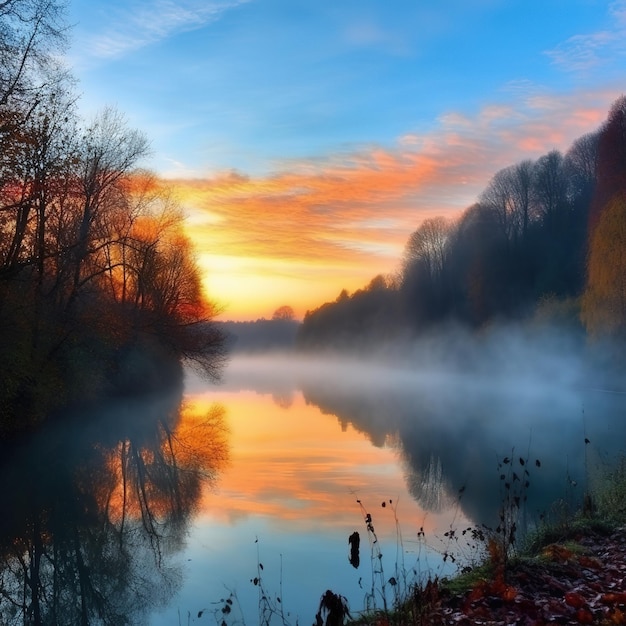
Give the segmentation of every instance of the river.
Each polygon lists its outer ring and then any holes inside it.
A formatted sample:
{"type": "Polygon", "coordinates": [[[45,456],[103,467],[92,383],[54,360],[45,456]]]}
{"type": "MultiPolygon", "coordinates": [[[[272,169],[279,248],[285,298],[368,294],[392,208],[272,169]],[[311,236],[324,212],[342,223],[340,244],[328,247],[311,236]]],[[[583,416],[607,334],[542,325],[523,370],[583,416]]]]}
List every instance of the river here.
{"type": "Polygon", "coordinates": [[[65,623],[60,616],[87,616],[90,623],[170,625],[213,623],[313,623],[321,595],[328,589],[344,596],[353,612],[392,602],[395,594],[420,577],[448,575],[476,559],[481,547],[468,528],[497,527],[503,502],[526,526],[557,518],[579,503],[587,486],[593,486],[622,454],[626,431],[624,395],[582,388],[576,380],[535,371],[514,377],[438,373],[406,367],[379,366],[362,361],[238,356],[231,361],[221,384],[211,385],[188,372],[183,389],[149,398],[120,400],[91,415],[77,415],[14,450],[2,464],[2,483],[6,488],[2,528],[2,624],[24,623],[24,614],[34,623],[65,623]],[[358,567],[348,539],[356,531],[360,536],[358,567]]]}

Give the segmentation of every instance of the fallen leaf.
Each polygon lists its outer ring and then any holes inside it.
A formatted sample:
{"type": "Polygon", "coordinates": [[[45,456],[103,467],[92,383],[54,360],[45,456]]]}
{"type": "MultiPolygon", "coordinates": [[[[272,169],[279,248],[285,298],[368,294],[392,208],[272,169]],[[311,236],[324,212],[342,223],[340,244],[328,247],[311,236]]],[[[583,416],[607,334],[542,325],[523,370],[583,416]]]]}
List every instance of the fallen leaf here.
{"type": "Polygon", "coordinates": [[[584,597],[578,593],[570,591],[565,593],[564,597],[565,603],[574,608],[579,609],[587,605],[587,603],[584,597]]]}

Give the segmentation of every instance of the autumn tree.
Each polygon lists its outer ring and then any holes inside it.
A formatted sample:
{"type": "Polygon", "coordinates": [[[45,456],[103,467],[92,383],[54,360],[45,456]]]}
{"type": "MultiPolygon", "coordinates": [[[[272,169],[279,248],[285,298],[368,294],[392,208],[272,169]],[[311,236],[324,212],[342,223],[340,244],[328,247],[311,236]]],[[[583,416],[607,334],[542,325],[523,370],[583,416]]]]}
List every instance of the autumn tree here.
{"type": "Polygon", "coordinates": [[[0,0],[0,347],[2,351],[0,412],[10,415],[12,402],[24,413],[42,415],[51,409],[50,402],[61,403],[75,393],[92,394],[109,389],[123,379],[121,363],[140,353],[135,362],[154,364],[192,361],[210,376],[217,376],[223,359],[223,338],[210,322],[216,311],[203,292],[201,277],[190,243],[183,230],[183,216],[166,187],[139,167],[150,150],[144,133],[128,126],[122,114],[108,107],[84,127],[76,112],[71,78],[57,61],[65,43],[64,2],[57,0],[0,0]]]}
{"type": "Polygon", "coordinates": [[[624,335],[626,331],[626,195],[616,196],[602,212],[593,233],[589,252],[587,284],[583,299],[582,318],[589,332],[594,335],[624,335]]]}
{"type": "Polygon", "coordinates": [[[598,145],[596,180],[596,186],[593,198],[590,216],[590,229],[592,230],[599,221],[601,214],[617,195],[626,192],[626,96],[622,96],[615,101],[610,110],[607,120],[600,130],[598,145]]]}
{"type": "Polygon", "coordinates": [[[589,245],[586,289],[584,294],[582,316],[589,331],[595,335],[623,335],[626,328],[626,140],[626,97],[622,96],[611,107],[607,120],[600,130],[597,144],[596,183],[589,219],[589,245]]]}
{"type": "Polygon", "coordinates": [[[86,130],[79,147],[78,188],[80,194],[73,227],[73,242],[71,254],[68,258],[72,275],[68,300],[69,304],[74,300],[82,286],[109,269],[99,253],[106,244],[110,216],[124,200],[124,184],[140,160],[148,155],[148,141],[144,134],[136,130],[128,128],[122,115],[114,109],[105,109],[86,130]]]}

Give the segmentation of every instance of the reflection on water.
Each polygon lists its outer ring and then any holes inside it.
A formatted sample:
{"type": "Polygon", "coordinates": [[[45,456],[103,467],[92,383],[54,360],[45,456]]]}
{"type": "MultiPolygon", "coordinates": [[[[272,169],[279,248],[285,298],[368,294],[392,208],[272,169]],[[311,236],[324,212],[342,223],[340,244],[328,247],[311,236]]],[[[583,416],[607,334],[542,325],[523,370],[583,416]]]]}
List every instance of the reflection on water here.
{"type": "Polygon", "coordinates": [[[522,484],[529,521],[537,521],[558,500],[566,499],[571,507],[578,505],[589,482],[599,478],[624,451],[626,395],[570,386],[559,387],[541,380],[530,381],[500,380],[479,384],[473,378],[439,379],[401,381],[403,372],[396,377],[382,377],[374,384],[344,386],[331,377],[302,382],[305,398],[326,412],[336,415],[344,426],[348,424],[367,434],[375,445],[395,435],[410,492],[425,510],[436,511],[458,499],[465,515],[477,523],[496,525],[503,499],[502,462],[507,457],[515,461],[517,488],[522,484]]]}
{"type": "Polygon", "coordinates": [[[137,624],[146,622],[149,613],[169,600],[181,584],[182,571],[171,564],[171,557],[181,550],[191,517],[199,502],[202,480],[214,477],[227,453],[219,409],[202,416],[181,413],[180,392],[148,400],[120,402],[88,416],[74,415],[3,456],[0,475],[4,489],[3,513],[0,519],[0,624],[137,624]],[[200,433],[206,443],[201,451],[192,445],[200,433]]]}
{"type": "Polygon", "coordinates": [[[365,527],[356,502],[358,497],[372,514],[390,573],[398,562],[409,571],[430,569],[441,574],[442,555],[425,549],[420,540],[443,552],[450,546],[441,540],[452,525],[459,529],[470,523],[496,525],[506,489],[500,477],[505,470],[524,478],[513,485],[522,502],[525,522],[535,523],[558,499],[576,507],[588,483],[602,474],[623,451],[625,396],[581,388],[575,376],[547,375],[544,368],[536,376],[529,365],[520,376],[508,368],[505,375],[474,376],[458,372],[447,377],[433,371],[378,367],[361,362],[298,361],[292,358],[239,357],[231,363],[223,385],[211,391],[188,379],[188,393],[191,398],[219,399],[227,408],[232,440],[232,467],[221,476],[217,494],[203,501],[203,518],[189,540],[207,549],[201,563],[194,563],[194,573],[217,591],[179,597],[180,607],[204,608],[200,601],[219,597],[220,589],[236,591],[248,623],[255,623],[256,596],[247,583],[255,575],[257,557],[284,573],[284,580],[274,579],[274,589],[281,589],[287,603],[302,622],[312,618],[321,594],[328,588],[349,598],[352,610],[364,609],[371,573],[367,544],[358,571],[351,566],[349,538],[356,529],[365,537],[365,527]],[[391,510],[380,506],[387,497],[399,502],[397,531],[391,510]],[[211,557],[222,564],[216,573],[208,564],[211,557]],[[228,550],[216,546],[218,538],[227,538],[228,550]],[[503,469],[506,456],[516,461],[503,469]],[[258,557],[256,539],[262,547],[258,557]]]}
{"type": "Polygon", "coordinates": [[[428,371],[376,367],[366,363],[238,357],[230,364],[223,384],[215,388],[188,375],[183,408],[180,392],[147,401],[125,401],[89,417],[87,426],[78,414],[16,450],[3,452],[0,473],[5,494],[0,526],[0,624],[92,623],[165,625],[221,621],[224,597],[236,598],[228,622],[258,622],[259,588],[251,582],[261,573],[265,590],[280,597],[289,623],[312,621],[321,595],[328,589],[347,597],[354,612],[365,608],[380,561],[389,579],[453,572],[454,566],[442,557],[451,549],[448,530],[497,519],[503,496],[502,465],[508,455],[524,480],[525,516],[532,523],[559,498],[575,504],[588,484],[622,452],[626,433],[625,396],[581,389],[570,381],[550,382],[546,377],[444,376],[428,371]],[[375,549],[368,544],[364,518],[371,513],[379,542],[375,549]],[[356,530],[362,535],[358,565],[350,538],[356,530]]]}

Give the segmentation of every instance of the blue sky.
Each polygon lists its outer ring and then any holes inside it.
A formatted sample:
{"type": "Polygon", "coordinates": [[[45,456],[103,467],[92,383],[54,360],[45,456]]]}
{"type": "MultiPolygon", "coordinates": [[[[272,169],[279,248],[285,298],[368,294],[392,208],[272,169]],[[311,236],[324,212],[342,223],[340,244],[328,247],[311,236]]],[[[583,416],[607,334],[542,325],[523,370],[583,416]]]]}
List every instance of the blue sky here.
{"type": "MultiPolygon", "coordinates": [[[[81,106],[87,116],[112,103],[125,113],[130,124],[146,132],[154,150],[149,166],[165,177],[182,181],[203,180],[191,193],[184,181],[182,197],[194,225],[200,257],[211,290],[233,284],[258,260],[269,282],[273,262],[282,261],[272,285],[307,274],[307,284],[293,294],[301,310],[333,295],[340,275],[351,291],[379,271],[391,272],[405,241],[423,217],[435,213],[453,216],[470,204],[496,170],[523,158],[534,158],[553,148],[565,151],[573,139],[598,127],[613,100],[622,93],[626,74],[626,3],[591,0],[416,0],[410,1],[210,0],[72,0],[70,18],[74,26],[70,62],[80,82],[81,106]],[[272,230],[276,220],[288,219],[294,197],[309,208],[299,215],[300,225],[314,223],[321,212],[326,218],[302,246],[294,242],[295,233],[278,242],[279,256],[272,255],[272,230]],[[241,217],[237,207],[242,195],[249,207],[245,217],[256,222],[250,237],[223,237],[201,230],[219,225],[225,235],[241,217]],[[398,183],[394,188],[377,186],[370,197],[352,198],[355,184],[365,186],[384,169],[398,183]],[[397,170],[428,161],[430,174],[423,180],[407,172],[396,179],[397,170]],[[305,272],[315,264],[333,275],[334,282],[305,272]],[[334,197],[326,187],[321,201],[320,185],[331,178],[338,182],[334,197]],[[332,258],[329,266],[321,267],[320,257],[332,258]],[[355,224],[356,237],[346,235],[349,226],[355,224]],[[254,194],[264,201],[251,208],[254,194]],[[293,242],[293,255],[281,244],[293,242]],[[333,250],[315,248],[330,241],[333,250]],[[309,302],[302,301],[304,291],[312,294],[309,302]],[[447,163],[445,172],[432,172],[447,163]]],[[[252,274],[239,289],[251,302],[252,274]]],[[[267,309],[284,303],[279,292],[267,298],[267,309]]],[[[237,303],[233,317],[243,315],[237,303]]],[[[260,291],[268,295],[268,283],[260,291]]]]}

